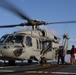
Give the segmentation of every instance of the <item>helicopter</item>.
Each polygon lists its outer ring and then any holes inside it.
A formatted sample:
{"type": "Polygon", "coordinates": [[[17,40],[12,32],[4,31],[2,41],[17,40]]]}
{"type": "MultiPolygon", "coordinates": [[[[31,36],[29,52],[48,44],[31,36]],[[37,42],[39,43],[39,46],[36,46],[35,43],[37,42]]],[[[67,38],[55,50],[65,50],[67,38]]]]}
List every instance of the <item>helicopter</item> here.
{"type": "MultiPolygon", "coordinates": [[[[37,20],[33,20],[28,17],[19,10],[17,10],[19,9],[15,7],[9,3],[3,0],[0,2],[0,6],[12,12],[16,15],[22,18],[22,19],[27,21],[27,22],[19,24],[11,25],[4,25],[0,26],[0,28],[11,28],[19,26],[31,26],[32,28],[32,30],[17,31],[11,34],[6,34],[1,37],[0,42],[0,59],[4,60],[8,60],[9,62],[9,64],[14,64],[15,62],[15,60],[28,60],[28,63],[32,63],[32,60],[35,60],[42,64],[44,64],[48,62],[45,60],[51,60],[55,59],[56,55],[56,51],[59,47],[60,38],[57,37],[45,30],[40,29],[39,26],[43,25],[56,24],[71,23],[76,23],[76,21],[72,21],[56,22],[46,22],[37,20]]],[[[64,42],[64,48],[66,51],[67,53],[68,43],[69,38],[68,34],[64,34],[63,36],[64,42]]]]}

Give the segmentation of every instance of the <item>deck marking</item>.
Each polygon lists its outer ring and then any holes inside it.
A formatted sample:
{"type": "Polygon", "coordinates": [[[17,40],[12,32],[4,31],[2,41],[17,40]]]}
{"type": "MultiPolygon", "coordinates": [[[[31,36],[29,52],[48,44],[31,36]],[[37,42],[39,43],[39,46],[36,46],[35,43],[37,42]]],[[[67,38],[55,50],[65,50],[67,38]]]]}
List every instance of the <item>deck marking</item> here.
{"type": "Polygon", "coordinates": [[[75,74],[76,75],[76,73],[66,72],[50,72],[53,74],[70,74],[68,75],[72,74],[75,74]]]}
{"type": "Polygon", "coordinates": [[[16,70],[0,70],[0,74],[2,72],[14,72],[16,70]]]}

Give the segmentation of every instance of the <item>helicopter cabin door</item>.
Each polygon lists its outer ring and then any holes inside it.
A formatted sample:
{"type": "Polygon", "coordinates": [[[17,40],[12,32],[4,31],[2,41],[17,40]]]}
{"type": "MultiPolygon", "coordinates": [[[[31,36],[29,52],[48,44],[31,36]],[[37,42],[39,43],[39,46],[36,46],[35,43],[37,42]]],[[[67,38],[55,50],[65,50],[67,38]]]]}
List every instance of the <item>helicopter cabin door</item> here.
{"type": "Polygon", "coordinates": [[[26,53],[27,57],[28,55],[28,60],[30,57],[34,57],[39,58],[40,54],[40,50],[41,52],[40,48],[40,44],[38,43],[40,43],[38,39],[33,37],[29,35],[26,35],[25,40],[26,53]]]}
{"type": "Polygon", "coordinates": [[[55,54],[53,54],[52,41],[51,40],[47,40],[43,42],[43,48],[42,52],[43,54],[46,59],[53,59],[54,58],[53,55],[55,54]]]}
{"type": "Polygon", "coordinates": [[[33,46],[31,45],[33,45],[32,41],[32,37],[30,35],[26,35],[24,39],[25,40],[24,44],[25,48],[25,55],[27,58],[28,60],[33,53],[32,50],[33,50],[33,46]]]}

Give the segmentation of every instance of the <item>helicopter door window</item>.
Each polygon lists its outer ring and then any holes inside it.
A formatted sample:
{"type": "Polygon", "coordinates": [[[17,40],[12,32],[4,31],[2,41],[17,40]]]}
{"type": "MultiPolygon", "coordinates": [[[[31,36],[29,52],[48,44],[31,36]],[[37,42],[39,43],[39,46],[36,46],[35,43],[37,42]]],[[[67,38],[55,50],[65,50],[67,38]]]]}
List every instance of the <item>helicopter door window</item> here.
{"type": "Polygon", "coordinates": [[[40,48],[41,50],[41,41],[39,39],[40,48]]]}
{"type": "Polygon", "coordinates": [[[26,36],[26,45],[28,46],[32,46],[32,38],[30,36],[26,36]]]}
{"type": "Polygon", "coordinates": [[[51,42],[43,42],[43,49],[49,49],[50,52],[51,50],[51,42]]]}
{"type": "Polygon", "coordinates": [[[38,39],[37,41],[36,39],[37,45],[37,49],[39,49],[38,39]]]}
{"type": "Polygon", "coordinates": [[[37,49],[41,49],[41,41],[37,39],[36,38],[37,45],[37,49]]]}

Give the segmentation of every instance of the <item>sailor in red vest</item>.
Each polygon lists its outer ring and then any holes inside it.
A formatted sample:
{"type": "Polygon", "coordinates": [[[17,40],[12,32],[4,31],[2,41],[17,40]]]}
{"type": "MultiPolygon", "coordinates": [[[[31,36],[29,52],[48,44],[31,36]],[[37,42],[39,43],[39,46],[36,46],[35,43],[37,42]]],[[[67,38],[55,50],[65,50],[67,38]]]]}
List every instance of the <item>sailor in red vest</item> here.
{"type": "Polygon", "coordinates": [[[71,54],[72,63],[74,63],[76,59],[76,49],[74,45],[72,45],[71,51],[70,55],[71,54]]]}
{"type": "Polygon", "coordinates": [[[74,52],[75,60],[76,62],[76,48],[74,48],[74,52]]]}

